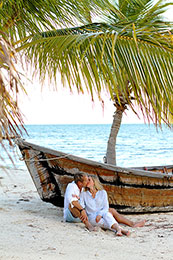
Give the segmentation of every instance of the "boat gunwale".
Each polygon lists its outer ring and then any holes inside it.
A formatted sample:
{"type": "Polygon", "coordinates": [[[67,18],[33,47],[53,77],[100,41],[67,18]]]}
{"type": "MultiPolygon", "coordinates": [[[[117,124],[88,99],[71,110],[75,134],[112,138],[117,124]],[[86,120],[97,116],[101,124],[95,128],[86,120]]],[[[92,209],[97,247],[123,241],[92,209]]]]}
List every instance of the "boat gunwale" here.
{"type": "MultiPolygon", "coordinates": [[[[133,167],[128,168],[116,166],[108,164],[106,164],[92,160],[91,160],[74,155],[63,152],[35,144],[26,141],[23,139],[19,138],[15,140],[15,141],[18,146],[24,149],[24,148],[28,148],[45,153],[53,155],[59,157],[63,157],[58,159],[67,159],[75,161],[77,161],[80,163],[84,163],[93,166],[97,166],[97,167],[116,172],[125,174],[138,176],[143,177],[147,177],[165,179],[163,178],[169,179],[173,179],[173,176],[170,175],[165,173],[156,172],[145,170],[140,169],[137,167],[131,168],[133,167]]],[[[171,165],[170,165],[164,167],[171,167],[171,165]]],[[[153,169],[156,166],[152,166],[153,169]]]]}

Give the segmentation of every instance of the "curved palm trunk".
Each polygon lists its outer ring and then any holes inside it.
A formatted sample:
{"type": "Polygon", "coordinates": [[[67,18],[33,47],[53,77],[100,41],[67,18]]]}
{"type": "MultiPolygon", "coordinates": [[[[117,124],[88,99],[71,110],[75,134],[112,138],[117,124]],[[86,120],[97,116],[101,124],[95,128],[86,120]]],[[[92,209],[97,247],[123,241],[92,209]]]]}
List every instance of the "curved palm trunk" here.
{"type": "Polygon", "coordinates": [[[122,108],[120,109],[117,108],[113,116],[113,124],[112,122],[111,130],[109,138],[107,145],[106,159],[105,163],[116,165],[116,141],[120,126],[121,126],[121,124],[123,113],[125,109],[123,110],[122,108]]]}

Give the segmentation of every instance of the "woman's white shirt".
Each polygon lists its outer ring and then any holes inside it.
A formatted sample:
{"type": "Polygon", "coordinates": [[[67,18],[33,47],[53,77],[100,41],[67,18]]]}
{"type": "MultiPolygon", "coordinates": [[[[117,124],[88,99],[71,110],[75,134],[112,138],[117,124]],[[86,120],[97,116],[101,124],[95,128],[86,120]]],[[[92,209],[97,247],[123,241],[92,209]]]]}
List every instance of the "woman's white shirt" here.
{"type": "Polygon", "coordinates": [[[94,199],[89,191],[83,192],[81,192],[80,197],[80,203],[82,207],[86,210],[89,220],[94,219],[95,219],[97,215],[101,215],[103,217],[105,213],[107,213],[109,209],[108,197],[106,191],[104,190],[98,190],[94,199]]]}
{"type": "Polygon", "coordinates": [[[103,227],[107,229],[111,229],[112,231],[112,227],[115,223],[118,224],[112,215],[109,211],[109,206],[107,192],[104,190],[98,190],[94,199],[89,191],[83,192],[81,192],[80,197],[80,203],[83,208],[85,208],[89,221],[93,226],[97,226],[103,227]],[[96,222],[96,218],[98,215],[102,216],[102,217],[99,222],[96,222]]]}

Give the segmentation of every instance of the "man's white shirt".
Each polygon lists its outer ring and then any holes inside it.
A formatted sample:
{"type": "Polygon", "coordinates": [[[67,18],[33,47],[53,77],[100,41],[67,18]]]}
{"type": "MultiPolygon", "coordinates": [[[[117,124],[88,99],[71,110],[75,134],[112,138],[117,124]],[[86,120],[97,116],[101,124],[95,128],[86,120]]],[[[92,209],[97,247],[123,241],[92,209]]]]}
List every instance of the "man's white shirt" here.
{"type": "Polygon", "coordinates": [[[73,196],[75,195],[79,197],[81,192],[80,191],[80,190],[75,182],[73,180],[73,182],[68,184],[65,192],[64,199],[64,220],[66,220],[67,213],[68,207],[69,209],[69,204],[71,204],[71,206],[72,208],[73,206],[74,205],[70,203],[74,202],[72,201],[78,201],[78,198],[73,196]]]}

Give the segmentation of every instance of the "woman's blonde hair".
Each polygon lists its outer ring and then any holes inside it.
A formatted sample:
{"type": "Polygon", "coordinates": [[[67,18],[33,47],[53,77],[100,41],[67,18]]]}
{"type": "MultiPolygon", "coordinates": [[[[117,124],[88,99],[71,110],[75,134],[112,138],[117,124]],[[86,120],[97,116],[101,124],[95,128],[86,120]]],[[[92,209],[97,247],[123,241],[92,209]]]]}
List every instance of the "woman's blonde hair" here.
{"type": "Polygon", "coordinates": [[[92,177],[94,184],[95,187],[97,191],[99,190],[103,190],[104,189],[97,176],[93,175],[92,175],[88,177],[92,177]]]}

